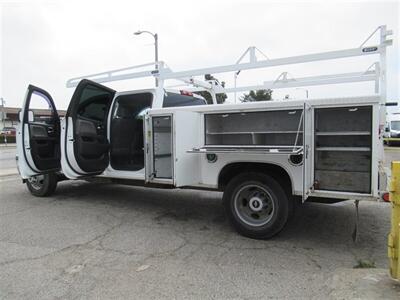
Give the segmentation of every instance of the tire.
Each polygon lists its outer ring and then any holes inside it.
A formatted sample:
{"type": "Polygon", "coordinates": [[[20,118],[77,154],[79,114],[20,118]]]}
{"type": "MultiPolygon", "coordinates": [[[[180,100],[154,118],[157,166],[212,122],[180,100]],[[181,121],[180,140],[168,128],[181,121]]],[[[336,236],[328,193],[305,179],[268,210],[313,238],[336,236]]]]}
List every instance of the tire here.
{"type": "Polygon", "coordinates": [[[281,231],[288,220],[289,210],[289,203],[288,198],[284,190],[278,182],[266,174],[253,172],[243,173],[233,178],[227,185],[223,195],[223,201],[226,212],[233,227],[242,235],[250,238],[259,239],[267,239],[272,237],[281,231]]]}
{"type": "Polygon", "coordinates": [[[57,175],[53,173],[49,173],[49,174],[38,175],[30,178],[26,181],[27,187],[31,194],[37,197],[44,197],[52,195],[55,191],[57,186],[58,180],[58,179],[57,175]]]}

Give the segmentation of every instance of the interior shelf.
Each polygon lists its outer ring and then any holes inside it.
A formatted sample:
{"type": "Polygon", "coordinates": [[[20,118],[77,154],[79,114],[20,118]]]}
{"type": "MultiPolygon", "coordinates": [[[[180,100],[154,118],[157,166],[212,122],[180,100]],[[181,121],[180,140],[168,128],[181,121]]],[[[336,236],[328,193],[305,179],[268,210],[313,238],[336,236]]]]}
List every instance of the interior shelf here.
{"type": "Polygon", "coordinates": [[[369,151],[372,149],[369,147],[317,147],[316,150],[319,151],[369,151]]]}
{"type": "Polygon", "coordinates": [[[259,154],[300,154],[304,151],[302,146],[253,146],[239,145],[237,146],[206,146],[199,148],[194,148],[187,151],[187,153],[191,153],[204,154],[210,153],[214,154],[217,153],[236,153],[259,154]]]}
{"type": "Polygon", "coordinates": [[[338,131],[336,132],[316,132],[316,135],[319,136],[333,136],[354,135],[358,136],[363,135],[369,135],[372,133],[368,131],[338,131]]]}
{"type": "Polygon", "coordinates": [[[228,134],[226,135],[233,134],[297,134],[298,131],[246,131],[241,131],[239,132],[206,132],[206,134],[213,135],[223,135],[228,134]]]}
{"type": "Polygon", "coordinates": [[[302,145],[303,141],[302,110],[298,109],[290,110],[266,111],[242,113],[205,114],[205,145],[210,146],[216,146],[220,145],[225,146],[245,145],[252,146],[265,146],[274,145],[285,146],[302,145]]]}

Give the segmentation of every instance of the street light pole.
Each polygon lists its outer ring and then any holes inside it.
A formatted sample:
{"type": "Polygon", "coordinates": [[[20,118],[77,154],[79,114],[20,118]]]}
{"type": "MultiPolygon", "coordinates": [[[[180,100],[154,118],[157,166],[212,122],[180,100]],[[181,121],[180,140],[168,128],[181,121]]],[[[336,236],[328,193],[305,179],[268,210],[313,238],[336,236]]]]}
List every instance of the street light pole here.
{"type": "MultiPolygon", "coordinates": [[[[139,35],[143,33],[146,33],[151,35],[152,36],[153,36],[155,43],[155,69],[158,70],[159,70],[158,61],[159,63],[158,56],[158,34],[156,33],[153,34],[152,32],[148,31],[140,31],[140,30],[136,32],[135,31],[134,35],[139,35]]],[[[155,80],[155,84],[157,88],[158,86],[158,78],[156,75],[155,80]]]]}

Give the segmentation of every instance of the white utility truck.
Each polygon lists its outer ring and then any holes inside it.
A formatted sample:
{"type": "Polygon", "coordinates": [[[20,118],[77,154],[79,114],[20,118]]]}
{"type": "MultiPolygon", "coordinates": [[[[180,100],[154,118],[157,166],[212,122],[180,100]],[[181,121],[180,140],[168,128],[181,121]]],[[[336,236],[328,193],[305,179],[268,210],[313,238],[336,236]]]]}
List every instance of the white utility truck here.
{"type": "Polygon", "coordinates": [[[392,33],[381,25],[374,33],[380,32],[380,44],[366,47],[367,40],[358,48],[283,58],[257,60],[255,47],[250,47],[244,55],[249,54],[249,61],[234,64],[186,71],[174,72],[161,62],[100,73],[68,80],[67,87],[76,87],[64,119],[60,120],[51,95],[39,88],[29,85],[21,114],[17,137],[19,172],[34,196],[46,196],[54,192],[59,179],[89,179],[102,176],[116,182],[154,187],[203,189],[223,191],[223,202],[230,220],[235,228],[243,235],[254,238],[268,238],[278,233],[285,225],[296,200],[330,202],[346,200],[377,200],[382,190],[386,188],[382,163],[383,158],[382,135],[385,123],[386,79],[386,47],[392,43],[386,37],[392,33]],[[223,87],[210,76],[204,81],[195,78],[208,74],[233,72],[303,63],[376,55],[378,61],[361,72],[335,74],[289,79],[285,71],[275,80],[252,86],[239,86],[223,87]],[[272,89],[359,82],[371,81],[375,83],[375,94],[356,97],[269,101],[234,104],[216,104],[216,94],[262,89],[272,89]],[[117,92],[99,83],[152,76],[158,78],[158,86],[152,89],[117,92]],[[183,95],[166,92],[165,80],[179,80],[188,86],[183,95]],[[33,113],[33,102],[42,101],[49,109],[49,115],[36,117],[33,113]],[[208,91],[212,96],[213,104],[207,105],[199,98],[193,97],[189,92],[208,91]],[[149,71],[137,69],[151,67],[149,71]]]}

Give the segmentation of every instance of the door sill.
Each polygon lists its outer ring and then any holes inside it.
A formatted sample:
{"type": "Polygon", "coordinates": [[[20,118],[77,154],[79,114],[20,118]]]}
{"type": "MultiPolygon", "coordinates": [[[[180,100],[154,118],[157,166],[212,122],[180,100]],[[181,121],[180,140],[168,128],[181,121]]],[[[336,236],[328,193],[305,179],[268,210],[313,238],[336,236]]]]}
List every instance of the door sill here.
{"type": "Polygon", "coordinates": [[[102,177],[113,178],[125,179],[140,180],[145,180],[145,172],[144,168],[138,171],[129,171],[115,170],[110,167],[105,170],[103,174],[99,175],[102,177]]]}

